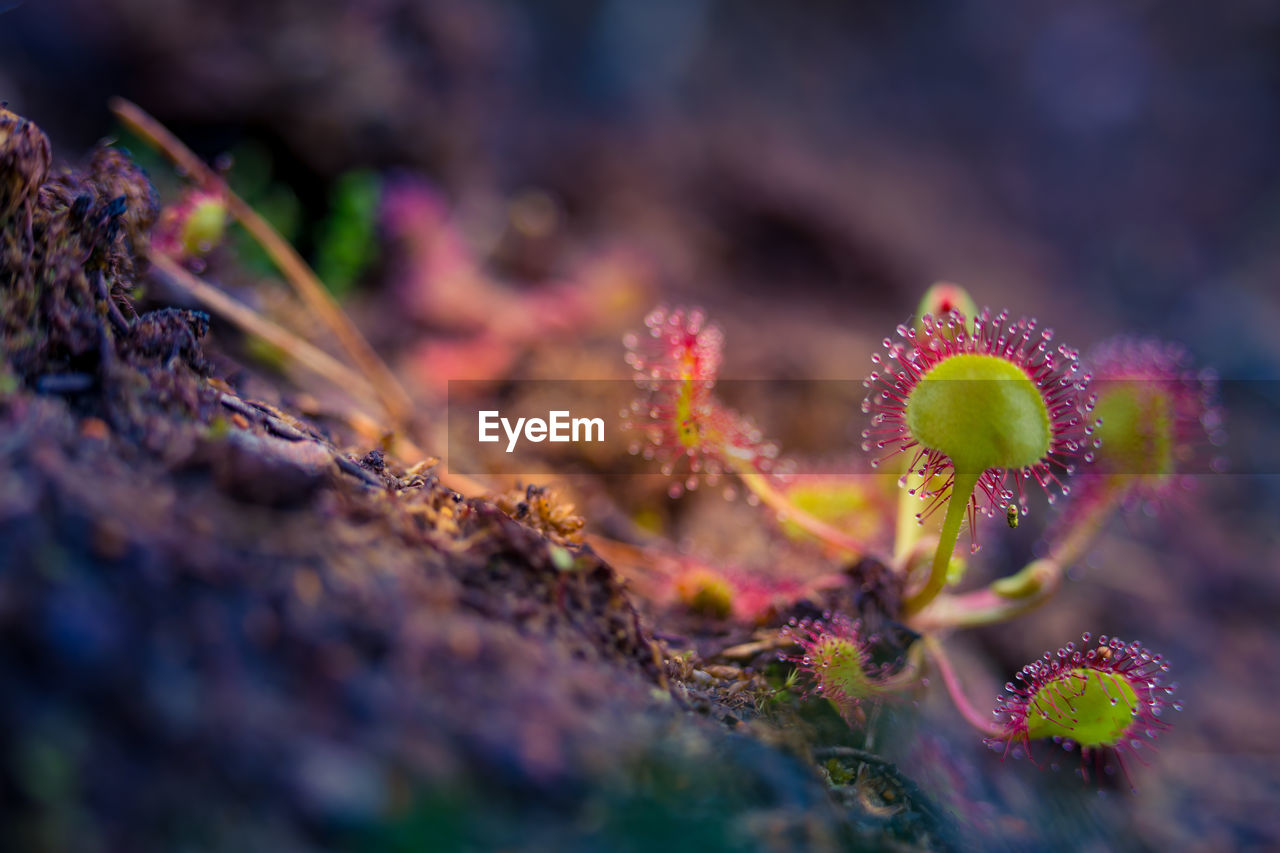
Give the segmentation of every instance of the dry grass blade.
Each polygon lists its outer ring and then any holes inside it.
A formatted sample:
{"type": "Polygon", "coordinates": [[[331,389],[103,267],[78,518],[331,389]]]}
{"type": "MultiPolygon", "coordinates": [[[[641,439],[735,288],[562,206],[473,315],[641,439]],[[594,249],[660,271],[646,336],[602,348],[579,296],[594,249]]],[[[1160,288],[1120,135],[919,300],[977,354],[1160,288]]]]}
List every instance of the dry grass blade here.
{"type": "MultiPolygon", "coordinates": [[[[277,348],[301,367],[345,390],[357,405],[344,414],[344,421],[364,440],[373,444],[386,444],[395,457],[406,460],[423,459],[425,454],[412,440],[401,434],[388,435],[382,425],[362,409],[377,403],[376,391],[365,377],[295,334],[282,327],[194,275],[167,257],[157,254],[150,257],[154,269],[162,275],[168,283],[188,294],[210,311],[232,323],[246,333],[257,336],[277,348]]],[[[486,490],[481,484],[459,475],[446,478],[442,474],[441,479],[452,488],[470,494],[483,494],[486,490]]]]}
{"type": "Polygon", "coordinates": [[[113,113],[128,127],[162,152],[181,170],[193,179],[219,188],[224,194],[231,213],[267,253],[307,306],[330,330],[375,391],[378,399],[392,421],[401,428],[406,425],[413,410],[413,402],[391,370],[382,360],[302,258],[280,234],[248,204],[230,190],[222,179],[165,127],[136,105],[116,97],[109,103],[113,113]]]}
{"type": "MultiPolygon", "coordinates": [[[[222,178],[167,129],[135,104],[117,97],[110,102],[111,110],[124,124],[169,158],[176,168],[194,180],[217,187],[225,196],[230,212],[267,253],[312,312],[330,329],[358,369],[353,369],[188,272],[171,260],[153,254],[153,263],[171,282],[241,329],[271,343],[307,369],[345,389],[364,404],[379,403],[396,429],[391,432],[359,409],[348,413],[348,424],[367,440],[385,445],[399,459],[423,459],[422,450],[408,437],[413,402],[396,378],[292,246],[246,202],[229,190],[222,178]]],[[[442,470],[438,474],[444,484],[466,495],[480,495],[491,491],[472,477],[442,470]]]]}
{"type": "Polygon", "coordinates": [[[300,365],[341,388],[366,403],[377,400],[376,392],[365,377],[293,333],[275,323],[192,274],[168,257],[153,253],[150,257],[153,267],[162,274],[168,283],[185,292],[211,311],[231,322],[246,333],[256,336],[282,351],[300,365]]]}

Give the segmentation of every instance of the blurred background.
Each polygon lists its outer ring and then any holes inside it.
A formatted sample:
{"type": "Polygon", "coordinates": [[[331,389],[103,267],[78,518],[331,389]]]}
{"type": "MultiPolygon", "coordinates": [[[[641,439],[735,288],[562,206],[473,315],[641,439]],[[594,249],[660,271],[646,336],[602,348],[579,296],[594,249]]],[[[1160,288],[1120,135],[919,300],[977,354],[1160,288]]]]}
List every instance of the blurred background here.
{"type": "Polygon", "coordinates": [[[229,179],[291,237],[416,389],[426,395],[444,379],[559,374],[590,351],[600,378],[625,376],[618,340],[657,301],[700,303],[727,328],[725,376],[857,379],[867,371],[869,353],[937,279],[963,283],[980,303],[1037,316],[1082,350],[1119,332],[1179,341],[1226,380],[1232,474],[1209,478],[1174,522],[1139,518],[1112,531],[1045,615],[974,635],[993,690],[1017,665],[1090,629],[1138,637],[1175,660],[1187,707],[1161,748],[1156,794],[1121,806],[1139,829],[1134,846],[1262,847],[1280,842],[1273,806],[1280,793],[1280,659],[1274,622],[1280,611],[1280,466],[1275,447],[1280,334],[1280,5],[1259,0],[1221,4],[1140,0],[1039,4],[968,0],[954,3],[734,2],[727,0],[279,0],[0,0],[0,98],[45,129],[62,159],[76,159],[102,137],[121,134],[105,105],[113,94],[135,100],[206,158],[229,167],[229,179]],[[542,324],[482,316],[508,301],[542,324]]]}

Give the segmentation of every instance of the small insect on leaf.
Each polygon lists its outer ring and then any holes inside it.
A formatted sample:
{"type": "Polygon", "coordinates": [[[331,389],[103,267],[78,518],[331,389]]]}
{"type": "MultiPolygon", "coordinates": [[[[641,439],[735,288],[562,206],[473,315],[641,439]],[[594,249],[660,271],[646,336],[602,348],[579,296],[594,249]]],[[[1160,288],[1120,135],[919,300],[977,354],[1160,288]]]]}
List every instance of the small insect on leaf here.
{"type": "Polygon", "coordinates": [[[1008,526],[1012,529],[1017,529],[1019,522],[1019,511],[1017,505],[1014,503],[1009,503],[1006,508],[1006,514],[1008,526]]]}

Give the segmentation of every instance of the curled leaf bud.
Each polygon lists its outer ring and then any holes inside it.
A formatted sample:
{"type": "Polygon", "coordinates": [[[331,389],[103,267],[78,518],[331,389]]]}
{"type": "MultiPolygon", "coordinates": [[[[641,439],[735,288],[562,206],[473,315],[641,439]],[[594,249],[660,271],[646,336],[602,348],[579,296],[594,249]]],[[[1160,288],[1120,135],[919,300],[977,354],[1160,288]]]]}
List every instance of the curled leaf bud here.
{"type": "Polygon", "coordinates": [[[978,307],[968,292],[959,285],[948,282],[938,282],[929,288],[924,295],[916,311],[916,331],[918,335],[924,334],[924,317],[930,316],[934,324],[943,323],[953,314],[963,317],[973,317],[978,315],[978,307]]]}

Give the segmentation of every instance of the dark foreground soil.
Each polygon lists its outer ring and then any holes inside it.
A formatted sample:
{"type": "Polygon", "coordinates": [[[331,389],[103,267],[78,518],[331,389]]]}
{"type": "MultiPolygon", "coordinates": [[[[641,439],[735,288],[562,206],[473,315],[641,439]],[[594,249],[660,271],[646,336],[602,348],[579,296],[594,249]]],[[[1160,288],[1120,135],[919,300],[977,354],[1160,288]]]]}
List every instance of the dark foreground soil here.
{"type": "Polygon", "coordinates": [[[120,154],[101,148],[83,169],[50,169],[47,145],[34,126],[4,112],[4,219],[0,290],[4,334],[0,371],[0,825],[8,850],[516,849],[520,850],[937,848],[948,844],[944,821],[911,781],[875,755],[836,749],[819,771],[802,740],[764,722],[765,682],[737,667],[672,654],[654,639],[613,569],[579,541],[573,520],[514,499],[466,498],[441,484],[430,467],[407,471],[372,448],[353,445],[341,426],[307,419],[274,390],[272,405],[237,391],[232,363],[204,347],[209,318],[191,310],[165,309],[139,315],[131,298],[146,272],[138,251],[157,213],[148,179],[120,154]]]}

